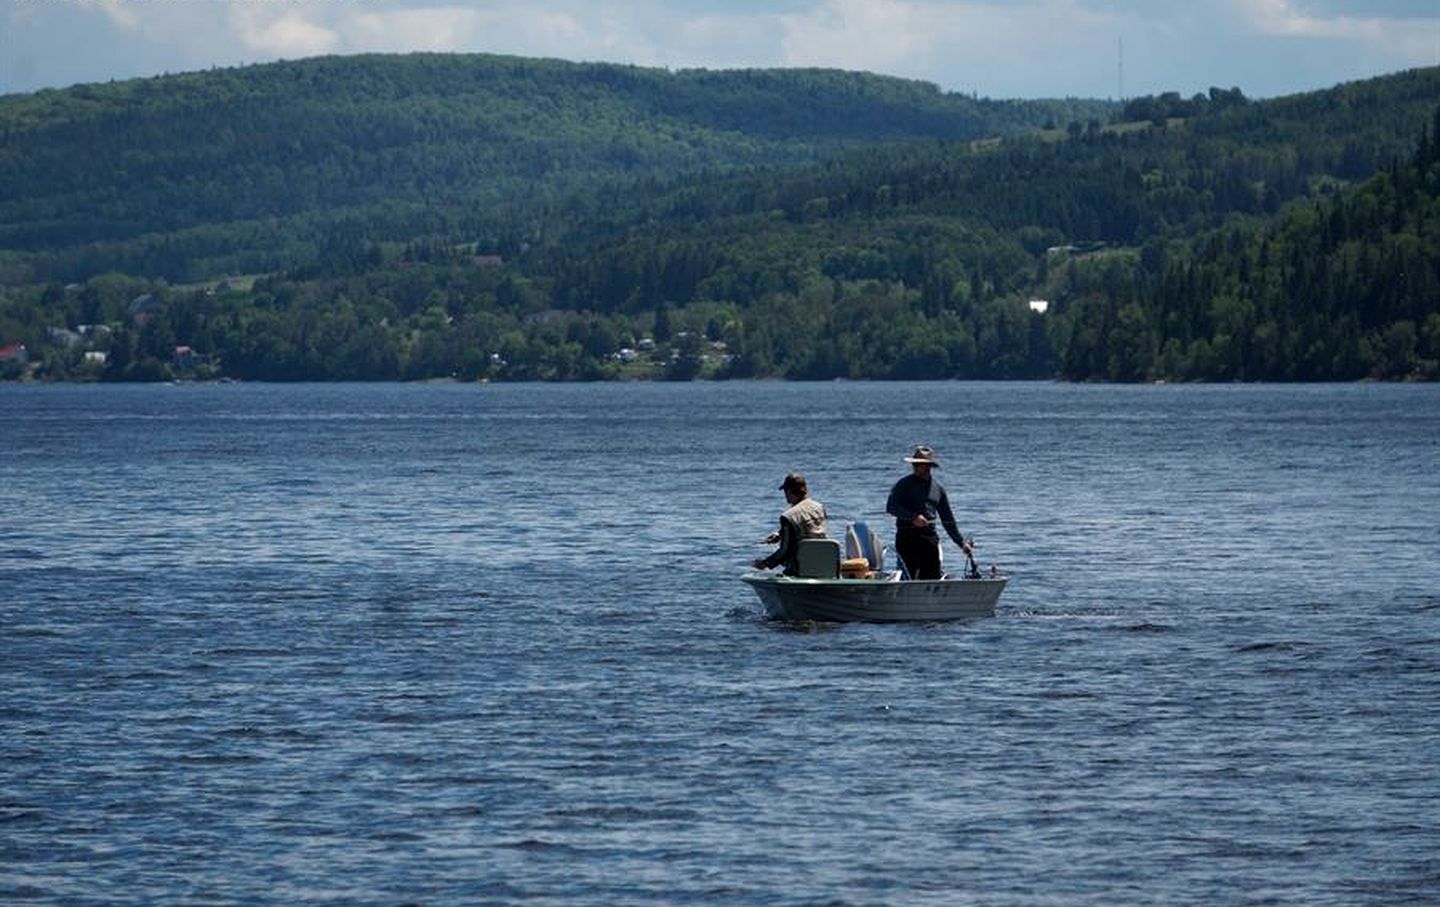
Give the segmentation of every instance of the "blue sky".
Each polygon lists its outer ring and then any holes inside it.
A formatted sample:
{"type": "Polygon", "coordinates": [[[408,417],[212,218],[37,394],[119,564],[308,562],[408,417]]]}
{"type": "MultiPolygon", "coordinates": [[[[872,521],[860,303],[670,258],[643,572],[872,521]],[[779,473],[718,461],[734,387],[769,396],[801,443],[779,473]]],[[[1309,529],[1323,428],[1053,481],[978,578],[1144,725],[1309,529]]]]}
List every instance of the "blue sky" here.
{"type": "Polygon", "coordinates": [[[1134,96],[1172,90],[1187,95],[1215,86],[1240,88],[1251,97],[1273,97],[1420,66],[1440,66],[1440,0],[768,0],[214,0],[0,0],[0,93],[327,54],[415,51],[487,52],[680,68],[819,66],[863,70],[931,81],[946,89],[997,98],[1134,96]]]}

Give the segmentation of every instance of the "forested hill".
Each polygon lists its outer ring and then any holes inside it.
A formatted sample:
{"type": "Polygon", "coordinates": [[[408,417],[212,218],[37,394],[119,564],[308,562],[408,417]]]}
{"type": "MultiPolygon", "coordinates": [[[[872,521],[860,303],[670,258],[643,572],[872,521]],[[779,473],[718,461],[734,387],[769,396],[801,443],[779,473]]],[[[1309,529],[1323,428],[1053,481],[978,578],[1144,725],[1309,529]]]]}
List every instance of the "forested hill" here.
{"type": "Polygon", "coordinates": [[[557,208],[581,205],[601,186],[654,185],[685,175],[813,160],[841,148],[917,139],[974,139],[1108,117],[1114,106],[1096,101],[990,101],[942,92],[928,83],[834,70],[677,71],[484,55],[421,55],[329,57],[0,97],[0,283],[80,279],[108,270],[184,281],[221,273],[268,271],[305,264],[327,243],[356,236],[403,241],[430,234],[467,235],[498,252],[534,238],[557,208]]]}
{"type": "MultiPolygon", "coordinates": [[[[301,113],[286,113],[298,139],[282,134],[219,143],[236,170],[218,176],[205,141],[176,143],[170,170],[121,183],[86,164],[61,193],[17,189],[1,222],[29,244],[7,241],[8,279],[0,279],[0,350],[24,344],[32,361],[0,361],[0,376],[116,380],[219,376],[267,380],[415,379],[574,380],[617,378],[1066,378],[1074,380],[1271,380],[1436,379],[1440,369],[1440,68],[1420,69],[1287,98],[1253,102],[1235,88],[1134,99],[1106,119],[1085,103],[1018,105],[953,97],[914,83],[834,72],[680,73],[489,58],[376,58],[379,67],[481,65],[562,74],[591,104],[528,94],[504,126],[471,131],[466,117],[414,116],[449,103],[388,98],[386,111],[419,131],[389,145],[379,121],[350,120],[316,102],[308,120],[349,123],[352,137],[309,146],[301,113]],[[269,197],[288,212],[164,229],[146,201],[169,193],[187,217],[203,219],[206,205],[269,197]],[[788,132],[770,114],[806,92],[791,113],[811,125],[788,132]],[[976,141],[963,123],[989,110],[996,137],[976,141]],[[704,116],[680,117],[692,92],[707,99],[704,116]],[[615,95],[609,80],[667,86],[615,95]],[[755,112],[747,133],[721,127],[747,109],[755,112]],[[196,173],[229,181],[206,196],[196,173]],[[120,235],[92,242],[86,220],[120,235]]],[[[88,128],[83,117],[32,113],[52,101],[73,113],[83,101],[73,92],[6,100],[15,128],[88,128]]],[[[255,74],[241,70],[178,78],[191,92],[255,74]]],[[[262,75],[327,72],[345,60],[255,68],[262,75]]],[[[152,160],[121,141],[112,162],[152,160]]],[[[150,92],[146,81],[89,90],[150,92]]]]}
{"type": "Polygon", "coordinates": [[[704,183],[653,199],[626,229],[551,251],[530,273],[544,274],[551,306],[632,316],[656,312],[698,335],[725,337],[731,374],[801,377],[1066,377],[1078,380],[1318,380],[1436,376],[1440,352],[1440,177],[1434,160],[1440,69],[1430,69],[1275,101],[1252,102],[1230,89],[1186,99],[1165,96],[1134,102],[1126,114],[1146,117],[1095,130],[1075,124],[1061,135],[1023,136],[992,146],[921,143],[855,152],[779,178],[761,174],[704,183]],[[1030,311],[1031,299],[1048,302],[1044,316],[1030,311]]]}

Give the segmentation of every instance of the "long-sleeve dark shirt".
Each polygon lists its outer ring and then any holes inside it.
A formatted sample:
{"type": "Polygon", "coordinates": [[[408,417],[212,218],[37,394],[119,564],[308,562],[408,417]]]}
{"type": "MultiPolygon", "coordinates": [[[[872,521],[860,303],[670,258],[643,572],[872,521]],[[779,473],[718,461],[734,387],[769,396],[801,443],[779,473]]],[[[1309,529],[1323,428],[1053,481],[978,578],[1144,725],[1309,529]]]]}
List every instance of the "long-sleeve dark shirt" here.
{"type": "Polygon", "coordinates": [[[887,512],[896,518],[897,533],[919,533],[939,537],[933,526],[938,520],[955,544],[963,546],[963,540],[952,512],[945,489],[933,476],[926,480],[912,473],[900,479],[891,490],[886,507],[887,512]],[[931,525],[924,529],[918,529],[913,526],[913,520],[916,515],[924,515],[931,525]]]}

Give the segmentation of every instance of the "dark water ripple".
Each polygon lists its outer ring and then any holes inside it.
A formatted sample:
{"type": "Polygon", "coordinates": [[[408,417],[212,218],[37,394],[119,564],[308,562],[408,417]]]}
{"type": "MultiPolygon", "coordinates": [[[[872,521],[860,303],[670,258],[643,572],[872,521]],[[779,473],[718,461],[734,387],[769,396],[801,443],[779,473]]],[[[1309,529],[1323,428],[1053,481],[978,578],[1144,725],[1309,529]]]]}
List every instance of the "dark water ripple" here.
{"type": "Polygon", "coordinates": [[[0,388],[0,582],[0,901],[29,903],[1100,904],[1433,904],[1440,900],[1440,519],[1440,389],[1432,387],[1124,387],[835,385],[0,388]],[[963,525],[1014,579],[994,620],[909,627],[768,624],[736,576],[775,518],[778,476],[802,468],[835,518],[876,521],[905,447],[922,440],[938,446],[963,525]]]}

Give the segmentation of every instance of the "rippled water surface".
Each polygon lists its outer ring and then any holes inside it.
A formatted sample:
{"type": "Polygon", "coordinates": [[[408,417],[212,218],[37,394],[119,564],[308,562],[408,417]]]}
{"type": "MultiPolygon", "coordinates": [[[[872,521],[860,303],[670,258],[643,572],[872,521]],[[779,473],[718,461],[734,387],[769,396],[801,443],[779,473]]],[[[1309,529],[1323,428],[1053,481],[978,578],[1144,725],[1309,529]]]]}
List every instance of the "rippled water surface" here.
{"type": "Polygon", "coordinates": [[[41,903],[666,904],[1436,904],[1440,886],[1440,386],[1109,387],[987,384],[837,385],[289,386],[0,387],[0,901],[41,903]],[[935,445],[962,527],[1012,579],[995,618],[961,624],[792,626],[767,622],[739,576],[782,507],[778,478],[799,468],[833,519],[882,522],[884,496],[914,442],[935,445]]]}

